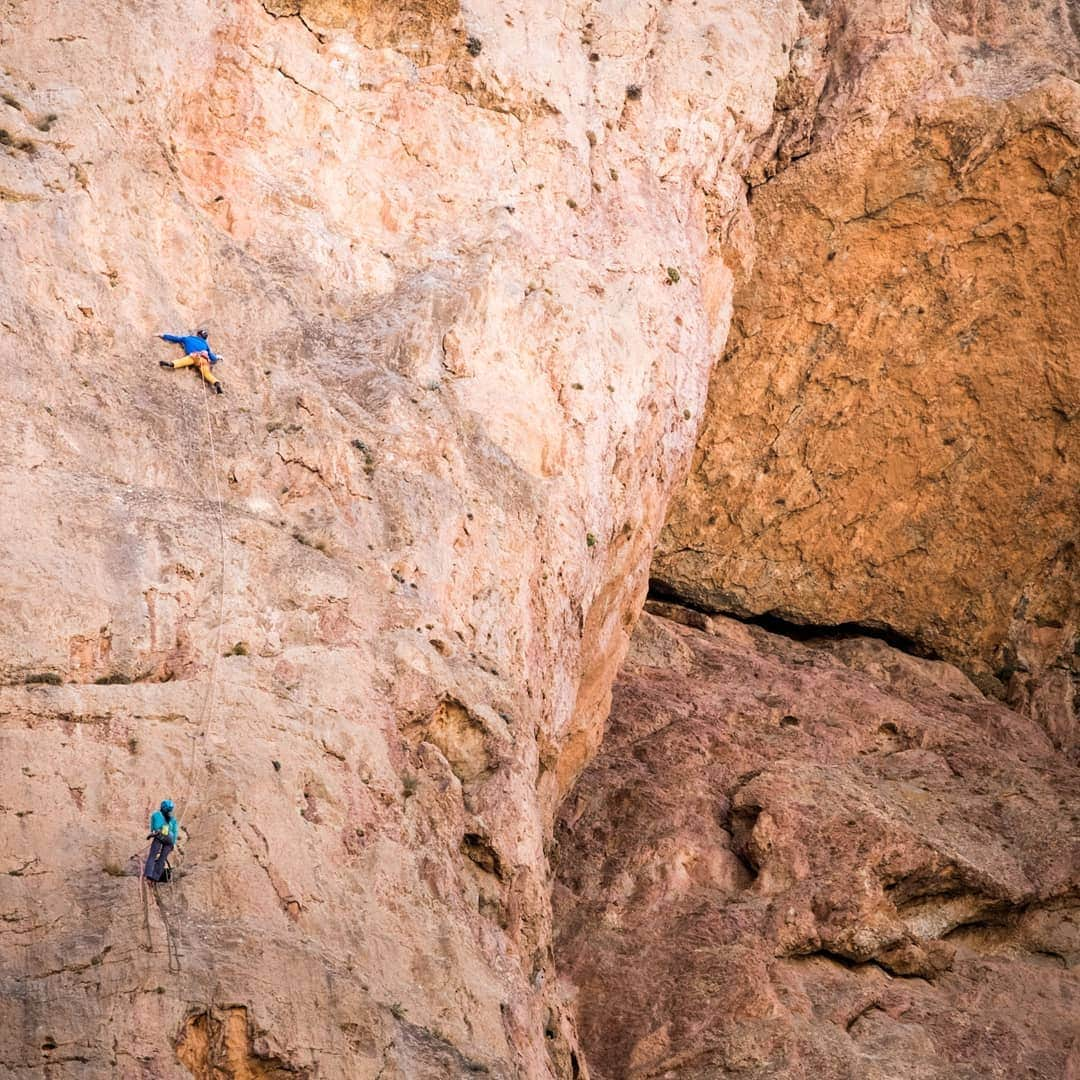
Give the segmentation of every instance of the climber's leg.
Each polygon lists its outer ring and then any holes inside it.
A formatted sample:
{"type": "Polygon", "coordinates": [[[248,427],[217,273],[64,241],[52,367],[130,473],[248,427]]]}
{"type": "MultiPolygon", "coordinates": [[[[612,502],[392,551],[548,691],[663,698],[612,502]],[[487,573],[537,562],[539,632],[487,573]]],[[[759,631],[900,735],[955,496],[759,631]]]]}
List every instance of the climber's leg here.
{"type": "Polygon", "coordinates": [[[143,876],[149,880],[156,880],[155,875],[156,867],[160,853],[160,841],[155,838],[151,843],[150,848],[144,868],[143,876]]]}
{"type": "Polygon", "coordinates": [[[166,365],[176,369],[184,368],[194,366],[197,362],[197,355],[186,355],[180,359],[170,362],[162,361],[162,366],[166,365]]]}
{"type": "Polygon", "coordinates": [[[199,371],[203,379],[218,393],[222,393],[222,385],[214,373],[209,358],[206,354],[196,354],[193,358],[197,361],[199,371]]]}
{"type": "Polygon", "coordinates": [[[144,876],[154,883],[160,881],[165,868],[166,862],[174,846],[170,843],[155,836],[145,865],[144,876]]]}

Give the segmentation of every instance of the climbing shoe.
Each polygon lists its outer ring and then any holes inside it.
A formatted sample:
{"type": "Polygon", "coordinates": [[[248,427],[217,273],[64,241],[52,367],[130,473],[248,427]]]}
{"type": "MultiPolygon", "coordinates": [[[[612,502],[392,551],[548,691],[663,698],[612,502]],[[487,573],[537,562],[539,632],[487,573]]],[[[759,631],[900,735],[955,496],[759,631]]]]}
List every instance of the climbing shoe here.
{"type": "Polygon", "coordinates": [[[222,394],[223,392],[223,385],[220,381],[214,384],[215,393],[222,394]]]}
{"type": "Polygon", "coordinates": [[[164,368],[173,368],[173,362],[165,360],[159,361],[159,365],[164,368]]]}

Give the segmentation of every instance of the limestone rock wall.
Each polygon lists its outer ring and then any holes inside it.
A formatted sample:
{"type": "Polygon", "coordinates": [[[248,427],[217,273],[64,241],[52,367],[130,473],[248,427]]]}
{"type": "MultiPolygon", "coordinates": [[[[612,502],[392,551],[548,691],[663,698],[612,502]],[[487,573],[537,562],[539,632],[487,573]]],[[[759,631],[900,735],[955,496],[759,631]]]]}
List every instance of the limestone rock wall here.
{"type": "Polygon", "coordinates": [[[509,5],[480,0],[185,0],[169,5],[0,0],[0,875],[0,1072],[21,1077],[587,1077],[758,1070],[758,1075],[940,1075],[997,1053],[1013,1072],[1076,1069],[1067,1039],[1075,957],[1075,778],[1060,751],[1076,748],[1076,369],[1077,29],[1067,4],[605,0],[509,5]],[[701,606],[813,624],[875,626],[956,663],[1024,714],[990,702],[957,669],[863,642],[795,647],[718,620],[695,632],[649,619],[617,695],[611,743],[597,760],[614,682],[652,566],[659,586],[701,606]],[[185,829],[175,883],[150,898],[137,881],[147,814],[164,795],[178,799],[185,829]],[[176,351],[154,335],[209,326],[227,393],[211,397],[193,373],[158,369],[176,351]],[[550,856],[560,802],[558,914],[561,977],[554,963],[550,856]],[[1026,998],[1008,998],[1018,976],[1044,1000],[1039,1026],[1025,1034],[1026,998]],[[685,478],[704,421],[692,474],[653,557],[671,496],[685,478]]]}
{"type": "Polygon", "coordinates": [[[959,663],[987,690],[1038,717],[1059,748],[1077,749],[1076,657],[1080,457],[1080,298],[1076,289],[1080,193],[1080,99],[1076,19],[1059,5],[823,4],[810,5],[778,98],[777,119],[750,174],[758,259],[738,292],[731,338],[712,379],[706,419],[690,479],[676,500],[652,570],[662,589],[711,610],[829,627],[850,623],[892,632],[924,651],[959,663]]]}
{"type": "Polygon", "coordinates": [[[654,603],[637,628],[602,748],[563,804],[557,836],[556,953],[593,1077],[889,1078],[1068,1077],[1080,1070],[1075,1034],[1080,880],[1077,685],[1080,364],[1077,360],[1080,113],[1077,19],[1067,4],[824,3],[807,3],[777,96],[775,119],[747,173],[756,261],[740,273],[729,344],[712,377],[704,424],[688,481],[675,498],[652,565],[655,592],[694,606],[654,603]]]}
{"type": "Polygon", "coordinates": [[[772,119],[776,82],[798,29],[797,5],[573,2],[569,4],[269,2],[141,4],[0,3],[0,506],[0,1072],[17,1077],[317,1076],[321,1077],[574,1076],[585,1071],[552,969],[546,844],[555,805],[595,749],[671,488],[688,466],[711,366],[727,335],[734,263],[750,258],[740,176],[772,119]],[[164,795],[179,800],[185,834],[177,881],[144,907],[137,875],[147,814],[164,795]],[[208,325],[227,393],[210,398],[193,373],[158,370],[176,352],[153,335],[208,325]]]}

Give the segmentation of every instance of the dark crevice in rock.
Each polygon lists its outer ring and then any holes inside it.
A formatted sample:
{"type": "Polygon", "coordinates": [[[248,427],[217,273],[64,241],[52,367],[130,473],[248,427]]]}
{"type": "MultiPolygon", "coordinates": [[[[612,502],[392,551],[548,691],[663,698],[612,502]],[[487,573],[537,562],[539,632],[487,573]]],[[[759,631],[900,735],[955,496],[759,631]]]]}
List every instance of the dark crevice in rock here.
{"type": "Polygon", "coordinates": [[[845,1023],[845,1031],[850,1033],[857,1023],[860,1020],[867,1016],[874,1011],[884,1012],[879,1002],[875,1000],[868,1003],[845,1023]]]}
{"type": "Polygon", "coordinates": [[[651,578],[647,600],[661,603],[674,604],[705,615],[729,618],[747,625],[757,626],[772,634],[800,642],[809,642],[817,640],[844,640],[858,638],[873,638],[884,642],[896,650],[921,659],[942,660],[941,656],[923,643],[888,626],[857,622],[845,622],[833,624],[820,624],[795,621],[773,611],[750,615],[692,602],[658,580],[651,578]]]}
{"type": "Polygon", "coordinates": [[[482,870],[493,875],[501,881],[504,877],[504,869],[499,855],[487,838],[477,833],[467,833],[463,838],[461,847],[464,854],[482,870]]]}
{"type": "Polygon", "coordinates": [[[751,882],[756,880],[760,872],[760,865],[753,850],[752,835],[754,827],[761,812],[761,808],[756,806],[743,808],[732,812],[730,820],[730,828],[732,840],[730,849],[745,869],[751,882]]]}
{"type": "Polygon", "coordinates": [[[791,960],[807,960],[817,958],[828,960],[846,969],[854,971],[874,966],[894,979],[920,979],[929,983],[935,981],[930,973],[922,970],[912,972],[900,970],[877,956],[864,959],[856,959],[826,948],[822,948],[810,952],[790,954],[787,958],[791,960]]]}

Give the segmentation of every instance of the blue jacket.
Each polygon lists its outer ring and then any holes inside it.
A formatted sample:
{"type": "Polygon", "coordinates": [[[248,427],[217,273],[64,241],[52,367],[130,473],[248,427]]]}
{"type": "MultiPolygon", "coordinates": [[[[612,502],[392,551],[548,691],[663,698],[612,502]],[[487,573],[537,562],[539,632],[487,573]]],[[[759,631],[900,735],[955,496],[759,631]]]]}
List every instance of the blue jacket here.
{"type": "Polygon", "coordinates": [[[150,832],[156,836],[164,839],[167,832],[168,841],[175,846],[178,836],[178,827],[175,815],[166,821],[164,814],[160,811],[155,811],[152,815],[150,821],[150,832]]]}
{"type": "Polygon", "coordinates": [[[207,341],[203,338],[194,335],[180,336],[169,334],[164,334],[160,337],[166,341],[180,344],[184,347],[185,355],[202,352],[207,352],[212,365],[221,359],[210,349],[207,341]]]}

